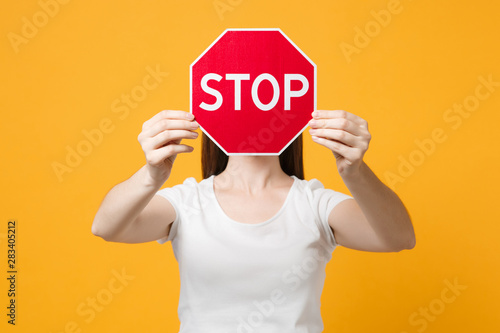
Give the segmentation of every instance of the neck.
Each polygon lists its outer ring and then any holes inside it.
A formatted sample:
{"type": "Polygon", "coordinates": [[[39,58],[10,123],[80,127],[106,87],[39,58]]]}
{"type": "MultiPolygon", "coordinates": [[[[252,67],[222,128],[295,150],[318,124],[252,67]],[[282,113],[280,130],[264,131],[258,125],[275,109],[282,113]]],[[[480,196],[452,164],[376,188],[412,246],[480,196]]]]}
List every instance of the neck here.
{"type": "Polygon", "coordinates": [[[218,180],[218,185],[225,187],[235,187],[250,192],[257,191],[265,188],[274,186],[279,183],[285,181],[289,181],[290,177],[282,171],[279,161],[279,156],[229,156],[227,167],[220,175],[216,176],[218,180]]]}

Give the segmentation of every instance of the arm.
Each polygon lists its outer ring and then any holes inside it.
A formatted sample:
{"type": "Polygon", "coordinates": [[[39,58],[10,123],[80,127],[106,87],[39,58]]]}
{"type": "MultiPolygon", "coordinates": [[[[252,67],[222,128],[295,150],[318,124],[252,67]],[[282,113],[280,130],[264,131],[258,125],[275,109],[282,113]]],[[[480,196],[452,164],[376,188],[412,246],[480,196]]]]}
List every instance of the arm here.
{"type": "Polygon", "coordinates": [[[171,224],[175,218],[175,211],[169,201],[154,194],[160,189],[161,184],[148,181],[147,168],[144,166],[131,177],[123,182],[118,184],[111,189],[102,202],[92,224],[92,233],[108,241],[128,243],[136,243],[152,241],[168,235],[171,224]]]}
{"type": "Polygon", "coordinates": [[[411,220],[403,204],[397,195],[380,181],[362,159],[367,149],[371,137],[368,130],[366,121],[354,115],[344,111],[326,111],[322,110],[313,115],[313,119],[310,125],[314,141],[330,149],[333,153],[337,162],[337,168],[344,182],[355,200],[346,200],[338,204],[329,215],[329,223],[334,232],[335,238],[338,244],[349,248],[366,251],[381,252],[395,252],[407,249],[412,249],[415,245],[415,236],[411,220]]]}
{"type": "Polygon", "coordinates": [[[108,241],[130,243],[138,243],[156,240],[168,235],[171,225],[175,218],[175,210],[168,200],[155,194],[169,177],[177,153],[191,152],[194,148],[180,143],[182,138],[194,138],[198,135],[194,131],[198,126],[191,114],[183,111],[174,111],[170,110],[160,112],[152,118],[144,123],[142,131],[138,138],[146,156],[147,163],[130,178],[112,188],[105,197],[97,212],[92,225],[92,233],[108,241]]]}
{"type": "Polygon", "coordinates": [[[346,200],[335,207],[330,214],[329,223],[334,231],[335,238],[339,244],[353,249],[377,252],[392,252],[407,249],[412,249],[415,245],[415,237],[412,223],[404,205],[396,194],[381,182],[365,163],[362,163],[358,176],[348,177],[343,177],[344,182],[355,200],[346,200]]]}

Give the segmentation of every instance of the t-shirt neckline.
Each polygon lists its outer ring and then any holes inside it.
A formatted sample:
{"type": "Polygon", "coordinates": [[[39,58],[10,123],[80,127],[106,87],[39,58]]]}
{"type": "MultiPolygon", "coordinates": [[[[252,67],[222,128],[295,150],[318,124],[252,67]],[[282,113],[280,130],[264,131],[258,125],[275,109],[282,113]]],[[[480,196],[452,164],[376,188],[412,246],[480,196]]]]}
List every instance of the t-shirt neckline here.
{"type": "Polygon", "coordinates": [[[271,222],[281,215],[288,203],[291,199],[290,198],[295,189],[298,179],[295,175],[290,176],[295,180],[289,190],[284,202],[281,207],[272,217],[265,221],[257,223],[246,223],[237,221],[231,218],[225,213],[220,204],[215,194],[214,186],[213,182],[215,174],[206,179],[209,180],[209,191],[211,196],[215,203],[215,205],[219,211],[224,217],[227,220],[235,224],[247,227],[257,227],[269,224],[271,222]]]}

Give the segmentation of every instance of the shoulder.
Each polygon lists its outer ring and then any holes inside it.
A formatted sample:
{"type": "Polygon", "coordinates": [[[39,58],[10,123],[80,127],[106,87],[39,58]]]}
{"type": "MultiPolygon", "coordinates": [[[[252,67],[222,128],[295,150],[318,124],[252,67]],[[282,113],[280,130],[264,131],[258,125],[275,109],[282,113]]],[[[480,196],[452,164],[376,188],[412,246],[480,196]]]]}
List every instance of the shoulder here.
{"type": "Polygon", "coordinates": [[[346,199],[351,199],[352,197],[346,194],[325,187],[321,181],[315,178],[310,180],[300,179],[296,179],[297,184],[297,188],[300,194],[304,196],[307,201],[312,207],[316,209],[325,210],[329,211],[337,204],[346,199]]]}
{"type": "Polygon", "coordinates": [[[176,185],[177,186],[181,186],[183,185],[189,187],[194,187],[198,186],[203,182],[207,180],[205,179],[203,179],[203,180],[199,182],[193,177],[189,177],[185,179],[182,184],[176,185]]]}
{"type": "Polygon", "coordinates": [[[204,185],[210,181],[210,178],[202,179],[202,180],[198,182],[195,177],[188,177],[180,184],[174,185],[170,187],[166,187],[161,190],[167,190],[172,188],[181,189],[192,189],[197,188],[204,185]]]}
{"type": "Polygon", "coordinates": [[[210,178],[204,179],[199,182],[193,177],[189,177],[184,180],[183,183],[162,189],[155,194],[168,200],[173,207],[176,213],[176,219],[173,224],[172,228],[177,228],[177,224],[176,221],[187,220],[194,216],[202,213],[204,208],[210,206],[211,196],[211,192],[208,191],[209,187],[208,186],[211,180],[210,178]]]}
{"type": "Polygon", "coordinates": [[[301,192],[302,192],[308,196],[312,196],[311,197],[319,195],[325,192],[336,193],[340,193],[333,190],[325,188],[322,182],[315,178],[309,180],[296,178],[297,185],[297,189],[301,192]]]}
{"type": "Polygon", "coordinates": [[[337,244],[333,235],[333,231],[328,222],[328,217],[333,208],[342,201],[351,197],[343,193],[326,188],[320,180],[316,179],[304,180],[296,178],[297,193],[298,195],[294,198],[295,202],[296,216],[305,224],[309,226],[311,230],[316,230],[327,249],[330,254],[337,244]]]}
{"type": "Polygon", "coordinates": [[[155,194],[168,198],[166,199],[173,199],[172,196],[179,200],[184,199],[187,197],[195,195],[200,192],[200,190],[207,188],[208,179],[204,179],[199,182],[193,177],[188,177],[180,184],[175,185],[161,189],[155,194]]]}

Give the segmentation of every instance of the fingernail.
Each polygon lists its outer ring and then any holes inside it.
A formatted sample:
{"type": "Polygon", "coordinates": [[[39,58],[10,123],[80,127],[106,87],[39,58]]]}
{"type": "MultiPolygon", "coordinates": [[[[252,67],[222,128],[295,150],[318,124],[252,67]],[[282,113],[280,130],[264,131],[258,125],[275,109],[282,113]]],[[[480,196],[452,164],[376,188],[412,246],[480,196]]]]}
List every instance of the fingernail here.
{"type": "Polygon", "coordinates": [[[186,118],[189,119],[194,119],[194,115],[191,113],[186,113],[186,118]]]}
{"type": "Polygon", "coordinates": [[[198,128],[199,124],[195,121],[194,120],[191,124],[191,127],[194,129],[198,128]]]}
{"type": "Polygon", "coordinates": [[[309,123],[310,126],[316,126],[317,124],[318,123],[314,120],[311,120],[309,123]]]}

